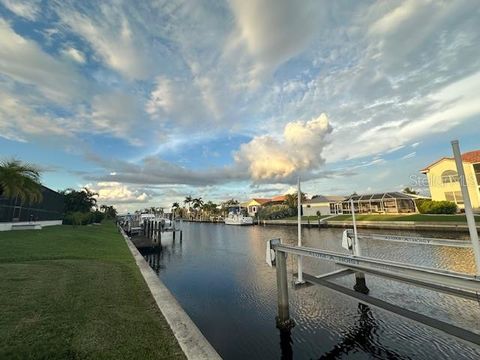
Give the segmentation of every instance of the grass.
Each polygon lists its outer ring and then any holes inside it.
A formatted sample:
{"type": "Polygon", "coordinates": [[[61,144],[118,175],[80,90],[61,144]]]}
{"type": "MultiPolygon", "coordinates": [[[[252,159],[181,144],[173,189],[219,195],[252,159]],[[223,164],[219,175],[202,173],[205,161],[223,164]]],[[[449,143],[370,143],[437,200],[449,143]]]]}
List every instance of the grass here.
{"type": "Polygon", "coordinates": [[[185,358],[173,334],[154,301],[123,239],[111,222],[98,226],[86,226],[74,228],[67,226],[48,227],[40,230],[0,232],[0,359],[181,359],[185,358]]]}
{"type": "MultiPolygon", "coordinates": [[[[356,220],[361,221],[406,221],[429,222],[445,222],[466,223],[466,217],[463,215],[438,215],[416,214],[410,215],[356,215],[356,220]]],[[[339,215],[327,221],[351,221],[352,219],[351,215],[339,215]]],[[[480,223],[480,216],[476,216],[476,221],[480,223]]]]}

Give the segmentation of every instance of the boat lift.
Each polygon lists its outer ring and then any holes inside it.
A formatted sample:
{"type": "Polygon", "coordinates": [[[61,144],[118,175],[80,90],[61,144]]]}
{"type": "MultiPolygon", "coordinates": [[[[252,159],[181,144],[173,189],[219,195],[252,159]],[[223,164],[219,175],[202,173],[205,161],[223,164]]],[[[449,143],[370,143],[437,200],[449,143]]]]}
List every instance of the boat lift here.
{"type": "MultiPolygon", "coordinates": [[[[466,213],[469,226],[471,241],[375,234],[358,234],[355,219],[355,211],[352,211],[353,231],[345,230],[342,237],[342,247],[349,250],[351,254],[346,254],[302,246],[300,235],[300,220],[298,246],[283,244],[280,239],[272,239],[267,242],[266,253],[266,262],[271,266],[276,266],[278,301],[278,315],[276,319],[277,327],[284,332],[290,330],[295,324],[289,313],[287,270],[286,254],[296,255],[299,261],[297,283],[305,282],[323,286],[357,299],[362,302],[428,326],[473,344],[480,345],[480,334],[468,330],[454,325],[407,309],[368,295],[369,291],[365,279],[365,273],[396,281],[463,298],[480,302],[480,255],[478,237],[472,211],[468,201],[465,201],[466,213]],[[475,275],[393,261],[378,259],[362,256],[360,242],[365,239],[402,243],[467,248],[473,248],[476,267],[475,275]],[[315,276],[310,274],[302,273],[302,257],[308,257],[331,262],[337,265],[340,269],[323,275],[315,276]],[[353,290],[329,280],[355,273],[356,281],[353,290]]],[[[468,191],[464,182],[460,181],[464,198],[469,200],[468,191]]],[[[456,160],[459,155],[458,142],[453,140],[452,144],[456,160]]],[[[461,161],[457,162],[457,168],[462,168],[461,161]]],[[[465,177],[463,171],[459,170],[460,177],[465,177]]],[[[301,196],[300,185],[298,195],[301,196]]]]}

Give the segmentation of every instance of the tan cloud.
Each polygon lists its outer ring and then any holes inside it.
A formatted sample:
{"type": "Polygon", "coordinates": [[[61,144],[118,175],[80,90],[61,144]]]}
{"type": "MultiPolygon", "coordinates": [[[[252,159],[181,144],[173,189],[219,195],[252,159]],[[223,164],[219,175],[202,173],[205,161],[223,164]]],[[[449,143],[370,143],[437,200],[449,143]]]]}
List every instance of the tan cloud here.
{"type": "Polygon", "coordinates": [[[118,182],[107,181],[99,182],[95,184],[88,184],[86,187],[95,192],[98,193],[98,204],[113,204],[136,203],[144,203],[148,202],[152,197],[146,193],[140,190],[134,190],[123,184],[118,182]]]}
{"type": "Polygon", "coordinates": [[[320,116],[309,121],[296,121],[288,123],[284,129],[282,139],[277,139],[267,135],[256,137],[248,143],[241,145],[239,150],[235,155],[235,161],[239,164],[247,167],[251,177],[255,180],[281,180],[301,172],[316,169],[325,162],[321,154],[324,146],[327,142],[326,137],[332,131],[326,114],[321,114],[320,116]]]}

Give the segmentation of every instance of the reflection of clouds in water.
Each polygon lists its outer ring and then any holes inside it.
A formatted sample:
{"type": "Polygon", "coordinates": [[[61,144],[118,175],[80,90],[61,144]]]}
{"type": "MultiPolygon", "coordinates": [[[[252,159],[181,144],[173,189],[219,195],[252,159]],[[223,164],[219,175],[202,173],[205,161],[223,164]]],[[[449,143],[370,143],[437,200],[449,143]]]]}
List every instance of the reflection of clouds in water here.
{"type": "MultiPolygon", "coordinates": [[[[277,309],[277,297],[275,268],[270,268],[265,262],[265,243],[268,239],[281,238],[285,243],[296,244],[296,227],[256,226],[247,228],[212,224],[185,224],[183,246],[179,249],[170,249],[170,243],[164,241],[160,261],[159,275],[215,348],[226,358],[279,358],[282,353],[284,359],[293,358],[316,358],[330,352],[330,357],[343,351],[344,356],[410,358],[452,357],[468,359],[478,357],[480,352],[456,340],[441,334],[434,333],[428,328],[376,309],[363,314],[358,308],[358,301],[323,287],[311,286],[296,290],[289,288],[291,314],[297,324],[288,337],[283,334],[279,344],[279,334],[275,326],[275,317],[277,309]],[[353,350],[347,353],[348,346],[353,346],[353,350]],[[374,324],[368,322],[374,317],[374,324]],[[232,340],[232,330],[236,336],[232,340]]],[[[367,275],[367,283],[374,297],[447,321],[454,318],[456,323],[471,329],[479,326],[480,312],[477,304],[406,285],[367,275]]],[[[441,251],[431,251],[423,246],[417,247],[370,241],[365,247],[370,256],[403,261],[413,261],[421,265],[442,263],[441,251]]],[[[345,252],[340,243],[342,229],[320,229],[311,227],[303,229],[304,245],[323,249],[345,252]]],[[[331,264],[305,258],[305,270],[315,275],[332,271],[331,264]]],[[[292,273],[296,271],[296,261],[294,255],[287,258],[289,282],[291,286],[292,273]]],[[[337,280],[349,288],[353,287],[353,275],[337,280]]]]}

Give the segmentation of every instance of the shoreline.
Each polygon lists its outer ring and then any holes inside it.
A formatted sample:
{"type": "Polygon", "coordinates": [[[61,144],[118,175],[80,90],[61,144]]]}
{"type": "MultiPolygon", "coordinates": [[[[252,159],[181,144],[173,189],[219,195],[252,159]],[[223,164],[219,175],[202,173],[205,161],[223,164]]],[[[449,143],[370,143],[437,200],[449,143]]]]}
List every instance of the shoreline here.
{"type": "MultiPolygon", "coordinates": [[[[468,233],[469,231],[467,223],[447,222],[408,221],[355,221],[358,228],[368,229],[389,230],[402,230],[425,231],[453,232],[468,233]]],[[[353,221],[338,221],[333,220],[329,221],[314,221],[302,220],[302,226],[309,228],[353,228],[353,221]]],[[[254,226],[297,226],[297,220],[260,220],[259,224],[255,221],[254,226]]],[[[224,224],[223,222],[206,220],[182,220],[186,222],[201,223],[224,224]]],[[[480,224],[477,223],[477,231],[480,231],[480,224]]]]}
{"type": "Polygon", "coordinates": [[[177,340],[187,359],[221,359],[220,355],[215,350],[181,306],[176,299],[142,256],[137,248],[120,226],[119,230],[124,239],[139,270],[157,305],[167,322],[173,334],[177,340]]]}

